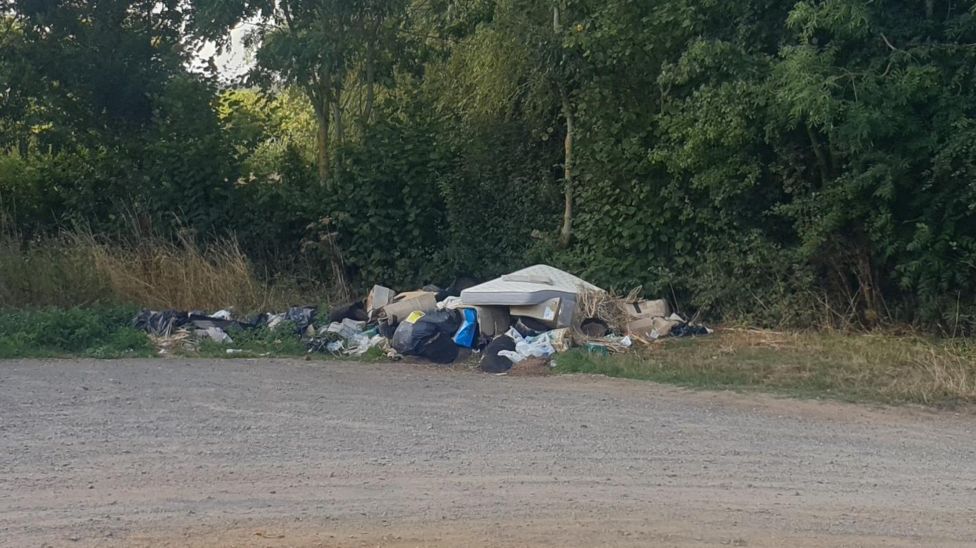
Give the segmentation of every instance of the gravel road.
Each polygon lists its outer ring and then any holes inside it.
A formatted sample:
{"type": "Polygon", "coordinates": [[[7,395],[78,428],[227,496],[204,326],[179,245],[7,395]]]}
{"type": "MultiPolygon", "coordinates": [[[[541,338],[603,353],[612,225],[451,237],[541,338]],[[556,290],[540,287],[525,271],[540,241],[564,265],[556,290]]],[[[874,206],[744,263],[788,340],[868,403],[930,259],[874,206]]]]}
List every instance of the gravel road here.
{"type": "Polygon", "coordinates": [[[909,409],[880,409],[836,403],[801,402],[764,396],[693,392],[653,384],[582,376],[512,378],[410,365],[231,360],[149,360],[103,361],[0,361],[0,546],[786,546],[976,546],[976,421],[972,415],[909,409]]]}

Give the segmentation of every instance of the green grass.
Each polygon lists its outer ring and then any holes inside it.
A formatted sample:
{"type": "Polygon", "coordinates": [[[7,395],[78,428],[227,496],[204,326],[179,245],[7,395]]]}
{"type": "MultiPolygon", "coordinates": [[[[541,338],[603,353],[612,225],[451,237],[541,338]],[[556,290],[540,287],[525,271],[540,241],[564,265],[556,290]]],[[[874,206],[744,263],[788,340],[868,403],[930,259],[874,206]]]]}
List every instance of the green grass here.
{"type": "Polygon", "coordinates": [[[233,338],[233,343],[219,343],[209,340],[205,340],[200,343],[195,352],[184,352],[184,355],[217,358],[261,357],[265,356],[288,357],[304,356],[306,352],[305,345],[294,332],[294,326],[289,322],[284,322],[274,332],[265,328],[234,331],[228,334],[233,338]],[[228,354],[228,348],[241,351],[228,354]]]}
{"type": "Polygon", "coordinates": [[[389,359],[380,348],[371,348],[362,356],[335,355],[324,352],[307,353],[305,344],[294,332],[294,328],[289,322],[285,322],[274,331],[263,328],[230,332],[233,343],[218,343],[207,340],[201,342],[194,351],[181,351],[181,355],[214,358],[292,357],[302,357],[306,355],[315,360],[335,360],[369,362],[383,362],[389,359]],[[228,353],[229,348],[235,352],[228,353]]]}
{"type": "Polygon", "coordinates": [[[64,309],[46,308],[33,310],[0,310],[0,358],[94,357],[99,358],[147,357],[154,354],[153,344],[145,334],[128,326],[135,310],[126,308],[64,309]]]}
{"type": "Polygon", "coordinates": [[[729,331],[701,338],[667,340],[648,349],[604,358],[578,349],[558,356],[556,372],[601,374],[614,377],[641,379],[701,389],[758,390],[798,396],[893,404],[912,403],[945,407],[976,404],[976,343],[970,340],[946,341],[910,336],[729,331]]]}
{"type": "MultiPolygon", "coordinates": [[[[806,333],[782,333],[742,330],[725,330],[708,337],[667,340],[628,354],[601,356],[578,349],[557,356],[556,373],[586,373],[652,381],[702,389],[759,390],[796,396],[894,404],[911,403],[942,407],[976,404],[976,340],[941,340],[909,335],[875,335],[806,333]]],[[[150,357],[157,354],[153,343],[147,335],[128,326],[135,312],[132,308],[100,308],[0,310],[0,358],[92,357],[99,358],[150,357]]],[[[186,357],[237,358],[260,357],[306,357],[305,345],[287,324],[273,332],[266,329],[232,331],[233,343],[221,344],[208,341],[173,351],[186,357]]],[[[363,356],[335,356],[321,352],[309,356],[317,360],[387,361],[382,351],[373,348],[363,356]]]]}

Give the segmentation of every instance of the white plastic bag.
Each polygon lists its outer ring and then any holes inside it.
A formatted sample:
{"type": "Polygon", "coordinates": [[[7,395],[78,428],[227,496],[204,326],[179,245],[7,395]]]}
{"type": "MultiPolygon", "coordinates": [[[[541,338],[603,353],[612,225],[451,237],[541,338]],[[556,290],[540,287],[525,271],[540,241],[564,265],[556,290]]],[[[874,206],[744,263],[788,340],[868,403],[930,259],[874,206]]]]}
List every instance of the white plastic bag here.
{"type": "Polygon", "coordinates": [[[507,358],[516,363],[532,357],[541,358],[547,358],[557,353],[553,343],[556,337],[552,331],[544,333],[538,336],[525,338],[512,327],[506,334],[516,342],[516,349],[514,352],[508,351],[500,351],[499,355],[507,358]]]}

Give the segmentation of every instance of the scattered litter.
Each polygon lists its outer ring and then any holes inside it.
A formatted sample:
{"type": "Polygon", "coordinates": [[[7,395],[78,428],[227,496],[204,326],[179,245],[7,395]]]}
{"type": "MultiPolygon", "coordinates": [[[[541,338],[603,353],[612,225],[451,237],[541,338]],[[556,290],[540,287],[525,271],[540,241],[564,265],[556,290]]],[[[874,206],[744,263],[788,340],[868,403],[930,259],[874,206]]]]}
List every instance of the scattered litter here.
{"type": "Polygon", "coordinates": [[[350,319],[356,321],[368,321],[369,319],[364,303],[360,301],[359,301],[333,306],[330,310],[327,318],[328,322],[339,322],[345,319],[350,319]]]}
{"type": "Polygon", "coordinates": [[[458,309],[463,307],[463,303],[460,297],[449,296],[436,304],[438,310],[451,309],[458,309]]]}
{"type": "Polygon", "coordinates": [[[216,312],[210,315],[209,317],[224,320],[232,320],[232,313],[228,310],[224,309],[216,312]]]}
{"type": "Polygon", "coordinates": [[[418,310],[411,313],[397,328],[392,339],[392,347],[401,354],[409,356],[425,356],[438,363],[451,363],[457,358],[457,347],[451,339],[461,326],[460,314],[456,311],[445,310],[426,313],[418,310]],[[445,341],[450,342],[450,349],[445,341]]]}
{"type": "MultiPolygon", "coordinates": [[[[162,355],[180,349],[192,349],[201,339],[231,345],[237,332],[256,329],[278,331],[287,323],[292,335],[300,338],[308,352],[351,356],[364,355],[373,348],[394,360],[404,356],[420,357],[435,363],[448,364],[480,353],[480,368],[488,373],[505,374],[517,366],[514,376],[554,367],[556,355],[577,348],[600,355],[631,351],[635,345],[649,345],[666,337],[691,337],[712,334],[711,330],[672,312],[668,301],[644,299],[641,287],[622,297],[549,265],[535,265],[480,284],[468,278],[459,278],[446,290],[431,284],[419,290],[398,293],[382,285],[374,285],[365,299],[334,306],[320,319],[314,306],[294,306],[283,312],[270,311],[247,319],[235,319],[233,309],[227,308],[208,314],[197,311],[141,311],[132,321],[133,326],[148,333],[162,355]]],[[[228,356],[247,352],[237,348],[226,348],[228,356]]]]}
{"type": "Polygon", "coordinates": [[[134,328],[142,330],[152,335],[159,337],[168,337],[172,335],[174,331],[187,324],[189,320],[189,313],[172,310],[160,311],[143,310],[134,318],[132,324],[134,328]]]}
{"type": "Polygon", "coordinates": [[[191,333],[187,330],[180,330],[174,332],[170,335],[165,336],[149,334],[148,336],[158,350],[158,355],[166,355],[178,349],[185,350],[192,350],[195,348],[191,333]]]}
{"type": "Polygon", "coordinates": [[[529,358],[547,358],[557,353],[553,344],[553,332],[547,332],[536,336],[524,337],[513,327],[506,335],[510,338],[515,341],[515,350],[502,350],[499,355],[507,358],[514,363],[518,363],[529,358]]]}
{"type": "Polygon", "coordinates": [[[332,353],[337,354],[341,353],[344,347],[344,343],[341,341],[335,341],[327,344],[326,347],[327,350],[332,353]]]}
{"type": "Polygon", "coordinates": [[[670,335],[674,337],[690,337],[708,335],[713,332],[704,326],[692,325],[686,322],[674,326],[671,330],[670,335]]]}
{"type": "Polygon", "coordinates": [[[347,318],[339,322],[333,322],[328,327],[324,328],[319,331],[320,335],[327,332],[336,334],[345,339],[352,339],[361,336],[366,326],[366,322],[351,320],[347,318]]]}
{"type": "Polygon", "coordinates": [[[365,305],[366,312],[369,320],[376,319],[381,309],[393,301],[395,294],[393,290],[383,286],[375,285],[370,292],[367,298],[365,305]]]}
{"type": "Polygon", "coordinates": [[[626,330],[628,316],[625,310],[626,303],[631,297],[635,298],[640,289],[635,289],[631,294],[623,298],[618,297],[615,293],[598,290],[584,290],[579,293],[577,316],[580,322],[580,328],[586,332],[583,328],[584,325],[593,332],[595,337],[602,337],[611,332],[618,333],[626,330]],[[600,333],[603,328],[607,329],[600,333]]]}
{"type": "Polygon", "coordinates": [[[289,309],[285,315],[284,320],[294,323],[296,333],[305,334],[312,325],[316,315],[316,307],[304,306],[306,307],[293,307],[289,309]]]}
{"type": "Polygon", "coordinates": [[[475,310],[471,309],[463,309],[461,312],[463,320],[453,339],[457,345],[466,348],[473,348],[477,340],[477,314],[475,310]]]}
{"type": "Polygon", "coordinates": [[[607,356],[610,354],[609,349],[606,344],[594,342],[589,342],[584,344],[583,348],[588,352],[594,354],[602,356],[607,356]]]}
{"type": "Polygon", "coordinates": [[[605,321],[597,318],[590,318],[585,320],[581,324],[580,329],[582,333],[589,337],[598,338],[607,336],[611,332],[610,328],[605,321]]]}
{"type": "Polygon", "coordinates": [[[515,350],[516,344],[512,338],[506,335],[502,335],[489,343],[484,351],[480,364],[482,370],[489,373],[501,373],[508,372],[513,366],[515,362],[501,354],[504,352],[511,352],[515,350]]]}
{"type": "Polygon", "coordinates": [[[208,338],[214,342],[221,344],[233,343],[232,338],[224,331],[218,327],[207,327],[209,328],[196,330],[196,335],[200,338],[208,338]]]}
{"type": "Polygon", "coordinates": [[[379,319],[385,319],[390,325],[395,326],[403,321],[407,316],[416,311],[420,311],[425,313],[437,311],[437,299],[434,293],[422,291],[415,291],[398,294],[391,303],[384,306],[379,315],[379,319]]]}
{"type": "Polygon", "coordinates": [[[278,314],[272,314],[267,317],[267,321],[266,325],[269,330],[274,331],[285,321],[285,314],[280,313],[278,314]]]}

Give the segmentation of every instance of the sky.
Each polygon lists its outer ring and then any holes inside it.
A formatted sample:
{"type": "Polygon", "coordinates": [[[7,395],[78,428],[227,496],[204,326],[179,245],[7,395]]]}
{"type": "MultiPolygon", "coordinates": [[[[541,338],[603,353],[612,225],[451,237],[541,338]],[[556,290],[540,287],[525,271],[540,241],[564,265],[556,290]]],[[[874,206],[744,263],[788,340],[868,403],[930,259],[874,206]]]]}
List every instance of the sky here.
{"type": "Polygon", "coordinates": [[[213,56],[220,75],[221,79],[229,81],[246,73],[253,63],[253,55],[243,44],[244,37],[252,29],[252,24],[245,22],[234,28],[231,32],[231,42],[226,50],[218,54],[215,43],[207,42],[196,54],[196,58],[192,66],[195,70],[205,66],[207,59],[213,56]]]}

